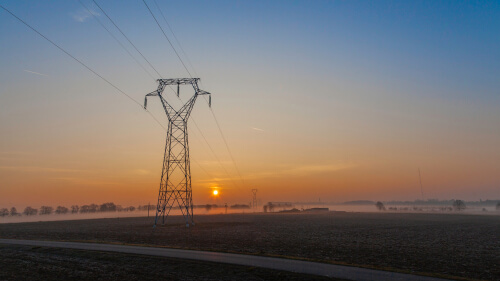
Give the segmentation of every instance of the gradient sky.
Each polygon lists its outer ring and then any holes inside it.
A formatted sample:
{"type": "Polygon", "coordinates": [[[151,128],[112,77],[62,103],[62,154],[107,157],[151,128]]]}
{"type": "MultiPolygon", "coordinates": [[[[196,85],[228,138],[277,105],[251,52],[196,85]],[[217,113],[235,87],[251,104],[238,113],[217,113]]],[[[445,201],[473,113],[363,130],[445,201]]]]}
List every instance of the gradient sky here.
{"type": "MultiPolygon", "coordinates": [[[[188,67],[202,79],[201,87],[213,94],[212,105],[243,179],[238,174],[206,103],[200,98],[193,111],[193,118],[217,156],[213,154],[192,122],[190,132],[194,204],[211,203],[210,188],[219,186],[221,197],[215,202],[244,203],[251,201],[251,188],[258,188],[261,201],[342,201],[360,199],[385,200],[412,200],[421,198],[417,169],[422,171],[424,198],[480,200],[500,198],[500,1],[165,1],[157,0],[194,68],[188,67]]],[[[146,112],[0,8],[0,206],[101,203],[138,204],[156,201],[162,162],[165,132],[146,112]]],[[[157,85],[77,1],[0,1],[0,3],[141,103],[145,94],[155,90],[157,85]]],[[[141,1],[101,1],[97,1],[166,79],[189,76],[141,1]]],[[[91,1],[82,0],[144,66],[148,66],[91,1]]],[[[166,119],[158,100],[150,99],[150,111],[166,125],[166,119]]],[[[153,10],[169,36],[174,39],[158,12],[153,10]]],[[[179,105],[174,95],[166,90],[166,99],[179,105]]],[[[190,93],[186,88],[181,94],[185,101],[190,93]]],[[[189,61],[176,45],[184,61],[189,61]]]]}

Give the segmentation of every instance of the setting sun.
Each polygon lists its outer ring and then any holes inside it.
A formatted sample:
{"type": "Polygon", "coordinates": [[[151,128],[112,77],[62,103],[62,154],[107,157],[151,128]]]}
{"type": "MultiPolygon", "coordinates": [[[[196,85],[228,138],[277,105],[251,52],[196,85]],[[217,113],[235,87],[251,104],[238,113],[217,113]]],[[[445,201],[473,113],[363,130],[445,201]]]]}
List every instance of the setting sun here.
{"type": "Polygon", "coordinates": [[[218,195],[218,191],[216,190],[214,190],[213,193],[213,195],[216,195],[214,196],[218,195]]]}

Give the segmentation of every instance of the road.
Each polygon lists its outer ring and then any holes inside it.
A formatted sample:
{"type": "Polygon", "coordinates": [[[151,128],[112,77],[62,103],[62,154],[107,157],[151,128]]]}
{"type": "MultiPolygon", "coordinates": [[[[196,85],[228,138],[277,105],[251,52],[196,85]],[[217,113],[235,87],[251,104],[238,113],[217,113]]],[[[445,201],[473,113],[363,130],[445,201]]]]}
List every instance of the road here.
{"type": "Polygon", "coordinates": [[[66,242],[26,240],[4,239],[0,239],[0,244],[10,244],[73,249],[97,251],[114,252],[154,256],[214,262],[259,267],[308,274],[325,276],[356,281],[372,281],[376,280],[399,281],[441,281],[446,279],[421,276],[377,270],[338,265],[270,257],[203,251],[148,247],[107,244],[91,243],[66,242]]]}

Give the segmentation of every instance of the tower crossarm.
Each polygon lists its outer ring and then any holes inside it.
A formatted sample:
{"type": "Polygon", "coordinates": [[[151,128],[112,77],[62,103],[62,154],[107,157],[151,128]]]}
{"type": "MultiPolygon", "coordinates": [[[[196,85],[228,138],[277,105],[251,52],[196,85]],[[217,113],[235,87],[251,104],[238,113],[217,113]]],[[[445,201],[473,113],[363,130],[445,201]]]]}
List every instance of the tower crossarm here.
{"type": "Polygon", "coordinates": [[[191,85],[197,84],[197,82],[201,79],[199,78],[176,78],[172,79],[159,79],[157,80],[159,84],[166,85],[176,85],[178,84],[182,85],[193,84],[191,85]]]}
{"type": "Polygon", "coordinates": [[[164,87],[168,85],[177,85],[178,87],[178,96],[179,94],[179,85],[189,85],[189,84],[193,86],[195,92],[196,94],[199,90],[198,85],[198,80],[199,82],[200,78],[176,78],[172,79],[158,79],[159,87],[163,86],[164,87]]]}

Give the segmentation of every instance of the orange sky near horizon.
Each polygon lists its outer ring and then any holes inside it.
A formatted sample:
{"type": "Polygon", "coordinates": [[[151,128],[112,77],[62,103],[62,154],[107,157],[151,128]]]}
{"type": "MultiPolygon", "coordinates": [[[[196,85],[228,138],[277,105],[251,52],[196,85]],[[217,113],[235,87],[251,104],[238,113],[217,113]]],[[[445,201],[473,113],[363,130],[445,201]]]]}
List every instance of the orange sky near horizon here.
{"type": "MultiPolygon", "coordinates": [[[[260,202],[279,201],[343,202],[353,200],[422,200],[418,174],[421,170],[424,199],[458,199],[471,200],[500,199],[500,36],[499,11],[484,3],[398,2],[362,2],[340,1],[279,3],[275,1],[211,2],[174,2],[162,3],[175,31],[187,54],[201,79],[200,88],[212,93],[212,107],[231,151],[231,157],[205,100],[199,97],[188,124],[194,204],[218,203],[249,203],[256,187],[260,202]],[[211,192],[215,186],[221,192],[215,202],[211,192]]],[[[8,1],[5,5],[126,93],[132,101],[2,10],[0,14],[0,196],[0,208],[49,205],[53,206],[113,202],[124,206],[155,203],[157,199],[166,133],[142,108],[144,95],[157,89],[157,83],[146,72],[167,78],[180,78],[189,76],[141,2],[132,0],[126,5],[111,0],[102,5],[161,74],[156,74],[108,22],[103,21],[146,68],[144,72],[93,18],[105,19],[102,14],[87,14],[77,1],[42,2],[38,1],[8,1]]],[[[148,109],[165,127],[168,123],[158,99],[153,97],[148,100],[148,109]]],[[[171,90],[165,89],[165,98],[178,108],[181,104],[171,90]]],[[[194,93],[183,87],[179,96],[185,101],[194,93]]]]}

